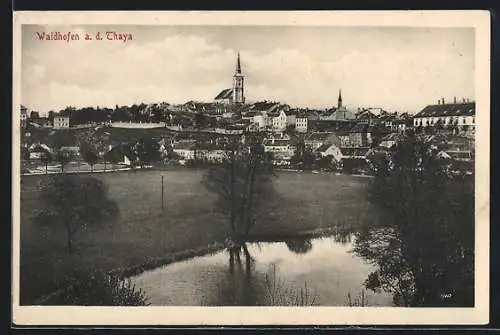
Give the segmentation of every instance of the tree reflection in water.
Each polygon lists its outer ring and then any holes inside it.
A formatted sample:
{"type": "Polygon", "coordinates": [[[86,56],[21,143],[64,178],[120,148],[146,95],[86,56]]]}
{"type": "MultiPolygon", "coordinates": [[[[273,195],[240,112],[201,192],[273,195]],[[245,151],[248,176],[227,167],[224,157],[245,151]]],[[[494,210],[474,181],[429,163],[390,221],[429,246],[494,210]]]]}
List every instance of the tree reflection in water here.
{"type": "Polygon", "coordinates": [[[348,244],[352,242],[352,238],[353,232],[349,229],[345,228],[341,228],[341,229],[336,230],[332,237],[336,243],[340,243],[340,244],[344,245],[348,244]]]}
{"type": "MultiPolygon", "coordinates": [[[[205,301],[205,305],[220,306],[305,306],[317,305],[318,301],[317,297],[305,283],[303,287],[293,287],[280,278],[278,265],[274,263],[264,272],[256,270],[254,258],[250,254],[246,245],[242,243],[241,247],[227,249],[229,256],[229,262],[228,271],[221,277],[216,285],[214,294],[209,294],[208,301],[205,301]]],[[[302,245],[309,245],[309,250],[313,244],[307,239],[302,245]]]]}
{"type": "Polygon", "coordinates": [[[286,244],[289,250],[297,254],[304,254],[308,252],[312,249],[312,243],[310,239],[306,238],[293,238],[295,239],[290,239],[285,241],[286,244]]]}

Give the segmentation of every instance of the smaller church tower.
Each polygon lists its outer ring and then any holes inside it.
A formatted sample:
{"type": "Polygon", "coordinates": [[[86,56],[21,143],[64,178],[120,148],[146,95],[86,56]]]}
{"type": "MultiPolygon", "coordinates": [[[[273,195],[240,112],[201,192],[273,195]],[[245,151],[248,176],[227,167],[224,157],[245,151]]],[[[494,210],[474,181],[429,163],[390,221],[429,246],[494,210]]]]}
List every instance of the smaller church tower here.
{"type": "Polygon", "coordinates": [[[244,77],[241,70],[240,55],[238,52],[235,74],[233,76],[233,103],[237,104],[241,104],[245,102],[244,89],[244,77]]]}
{"type": "Polygon", "coordinates": [[[341,89],[339,89],[338,103],[337,108],[340,109],[342,108],[342,102],[341,89]]]}

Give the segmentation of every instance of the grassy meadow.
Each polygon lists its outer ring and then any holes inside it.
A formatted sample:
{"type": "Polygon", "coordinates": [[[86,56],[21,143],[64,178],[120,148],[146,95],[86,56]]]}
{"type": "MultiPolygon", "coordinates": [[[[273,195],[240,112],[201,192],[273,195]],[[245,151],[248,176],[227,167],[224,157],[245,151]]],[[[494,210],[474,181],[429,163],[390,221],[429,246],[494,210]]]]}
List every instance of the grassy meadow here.
{"type": "MultiPolygon", "coordinates": [[[[21,304],[31,304],[39,298],[64,286],[70,278],[95,270],[108,271],[117,268],[129,267],[166,254],[207,245],[224,239],[229,224],[228,218],[213,209],[214,196],[200,184],[204,172],[200,170],[181,169],[172,171],[143,171],[95,174],[96,178],[104,180],[108,187],[111,198],[117,201],[120,208],[120,218],[115,222],[106,223],[99,227],[77,232],[74,238],[74,253],[70,255],[65,252],[66,241],[64,228],[37,226],[32,219],[42,205],[39,199],[39,183],[45,176],[27,176],[21,178],[21,238],[20,283],[21,304]],[[165,212],[162,214],[161,197],[161,179],[164,175],[164,196],[165,212]]],[[[359,222],[376,219],[375,211],[368,203],[365,196],[365,188],[368,182],[367,178],[345,175],[280,172],[274,180],[275,188],[281,194],[264,221],[256,223],[255,234],[287,234],[339,225],[355,225],[359,222]]]]}

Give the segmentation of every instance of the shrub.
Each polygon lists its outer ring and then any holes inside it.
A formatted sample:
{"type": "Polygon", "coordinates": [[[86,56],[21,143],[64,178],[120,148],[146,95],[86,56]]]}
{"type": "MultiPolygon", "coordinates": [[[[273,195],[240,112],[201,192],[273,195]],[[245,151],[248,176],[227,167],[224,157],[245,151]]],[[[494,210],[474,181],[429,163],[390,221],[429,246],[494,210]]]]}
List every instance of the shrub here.
{"type": "Polygon", "coordinates": [[[149,305],[147,296],[142,289],[138,289],[131,283],[130,279],[122,280],[116,275],[108,275],[99,273],[95,273],[75,283],[67,290],[47,302],[48,305],[66,305],[89,306],[145,306],[149,305]]]}

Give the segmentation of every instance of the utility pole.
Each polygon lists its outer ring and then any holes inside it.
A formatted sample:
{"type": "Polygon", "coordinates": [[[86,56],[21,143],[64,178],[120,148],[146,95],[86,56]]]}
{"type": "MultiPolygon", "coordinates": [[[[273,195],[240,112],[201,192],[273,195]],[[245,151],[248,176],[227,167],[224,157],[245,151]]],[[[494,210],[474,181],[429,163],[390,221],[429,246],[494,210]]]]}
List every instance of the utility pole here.
{"type": "Polygon", "coordinates": [[[164,214],[164,177],[162,174],[161,179],[161,200],[162,214],[164,214]]]}

